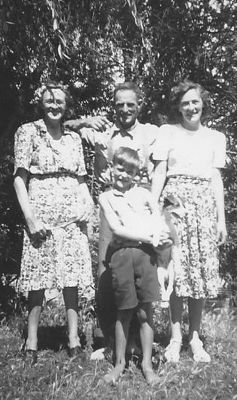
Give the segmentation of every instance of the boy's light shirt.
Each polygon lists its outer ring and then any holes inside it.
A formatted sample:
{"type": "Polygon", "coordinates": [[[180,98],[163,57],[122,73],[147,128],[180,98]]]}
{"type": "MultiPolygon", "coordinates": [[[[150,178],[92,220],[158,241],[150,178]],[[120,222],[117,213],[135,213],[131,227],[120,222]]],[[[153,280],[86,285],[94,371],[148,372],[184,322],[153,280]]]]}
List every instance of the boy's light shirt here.
{"type": "MultiPolygon", "coordinates": [[[[157,206],[156,218],[154,218],[154,212],[151,205],[155,202],[150,191],[144,188],[135,186],[123,193],[116,189],[112,189],[102,194],[106,199],[117,216],[121,224],[131,230],[136,230],[136,227],[141,226],[143,231],[149,235],[154,236],[155,246],[158,246],[160,234],[162,229],[168,231],[168,227],[166,226],[157,206]]],[[[112,239],[117,242],[122,240],[123,245],[128,241],[124,238],[118,238],[115,234],[112,239]]]]}

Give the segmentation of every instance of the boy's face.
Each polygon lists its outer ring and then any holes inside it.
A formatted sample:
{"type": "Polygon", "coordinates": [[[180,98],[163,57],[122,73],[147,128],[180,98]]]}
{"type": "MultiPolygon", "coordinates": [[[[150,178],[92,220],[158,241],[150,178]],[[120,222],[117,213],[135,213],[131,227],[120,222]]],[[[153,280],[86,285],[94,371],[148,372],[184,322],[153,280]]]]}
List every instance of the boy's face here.
{"type": "Polygon", "coordinates": [[[122,192],[124,192],[129,189],[132,185],[134,179],[137,174],[137,170],[135,167],[125,168],[123,165],[119,164],[115,164],[113,167],[113,172],[114,188],[122,192]]]}

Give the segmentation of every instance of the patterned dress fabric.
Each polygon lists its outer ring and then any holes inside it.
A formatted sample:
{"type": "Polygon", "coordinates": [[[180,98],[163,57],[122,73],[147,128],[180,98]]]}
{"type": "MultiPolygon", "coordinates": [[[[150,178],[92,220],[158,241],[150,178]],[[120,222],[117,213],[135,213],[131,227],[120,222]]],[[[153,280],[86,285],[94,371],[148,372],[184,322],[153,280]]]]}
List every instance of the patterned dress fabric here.
{"type": "Polygon", "coordinates": [[[83,223],[73,222],[64,227],[58,226],[69,221],[85,206],[80,183],[86,172],[84,162],[83,151],[80,137],[74,132],[65,129],[60,140],[53,140],[49,133],[43,120],[33,122],[22,125],[17,131],[15,137],[15,174],[18,168],[25,168],[29,173],[28,196],[36,218],[51,229],[51,233],[44,242],[39,245],[33,242],[25,229],[21,267],[21,273],[19,281],[19,287],[22,292],[27,292],[31,290],[48,289],[78,286],[79,295],[88,298],[93,297],[93,281],[90,255],[86,231],[86,227],[83,223]]]}
{"type": "Polygon", "coordinates": [[[175,266],[175,292],[177,296],[184,297],[191,297],[196,299],[209,297],[210,298],[217,296],[220,282],[219,277],[219,267],[216,225],[216,206],[210,180],[197,177],[179,176],[169,178],[162,195],[162,200],[167,197],[172,196],[179,199],[183,209],[183,215],[179,218],[175,218],[173,221],[176,227],[180,243],[180,260],[179,264],[175,266]]]}

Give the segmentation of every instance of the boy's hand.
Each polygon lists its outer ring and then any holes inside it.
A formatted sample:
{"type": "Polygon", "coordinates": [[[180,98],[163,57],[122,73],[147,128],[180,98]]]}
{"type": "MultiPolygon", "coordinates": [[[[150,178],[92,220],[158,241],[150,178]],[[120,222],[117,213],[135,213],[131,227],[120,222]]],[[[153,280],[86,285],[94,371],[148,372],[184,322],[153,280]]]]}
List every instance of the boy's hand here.
{"type": "Polygon", "coordinates": [[[163,230],[160,232],[156,231],[153,235],[152,241],[152,245],[155,247],[167,245],[169,246],[173,244],[173,240],[170,237],[170,233],[163,230]]]}

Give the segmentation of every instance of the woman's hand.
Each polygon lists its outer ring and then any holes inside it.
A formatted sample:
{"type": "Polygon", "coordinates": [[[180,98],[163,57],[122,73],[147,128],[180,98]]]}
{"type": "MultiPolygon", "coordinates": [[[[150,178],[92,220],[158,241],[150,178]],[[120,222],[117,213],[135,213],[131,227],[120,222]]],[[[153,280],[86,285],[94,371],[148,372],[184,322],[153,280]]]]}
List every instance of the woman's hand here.
{"type": "Polygon", "coordinates": [[[223,245],[225,242],[227,237],[227,233],[226,226],[224,222],[217,222],[217,235],[218,245],[223,245]]]}
{"type": "Polygon", "coordinates": [[[80,184],[81,195],[82,199],[82,205],[77,214],[78,216],[78,221],[83,221],[88,222],[94,211],[94,204],[92,198],[90,194],[87,186],[85,182],[84,182],[80,184]]]}
{"type": "Polygon", "coordinates": [[[78,221],[82,221],[88,222],[93,213],[94,209],[94,204],[91,198],[90,202],[89,199],[83,204],[82,208],[78,213],[78,221]]]}
{"type": "Polygon", "coordinates": [[[39,247],[46,239],[48,235],[48,232],[42,223],[34,218],[26,218],[26,221],[30,238],[32,242],[35,247],[39,247]]]}
{"type": "Polygon", "coordinates": [[[28,172],[23,168],[18,168],[14,181],[14,186],[20,206],[24,215],[30,237],[33,242],[39,245],[46,239],[47,233],[45,228],[42,223],[35,218],[33,211],[30,204],[28,195],[26,187],[26,183],[28,178],[28,172]]]}
{"type": "Polygon", "coordinates": [[[212,185],[215,197],[217,209],[217,237],[218,245],[222,245],[225,241],[227,236],[227,233],[225,221],[225,215],[224,198],[224,194],[223,183],[220,171],[218,168],[213,168],[212,175],[212,185]]]}
{"type": "Polygon", "coordinates": [[[46,238],[46,229],[43,224],[36,219],[34,218],[26,218],[26,221],[29,233],[30,233],[30,236],[36,236],[40,237],[44,239],[46,238]]]}

